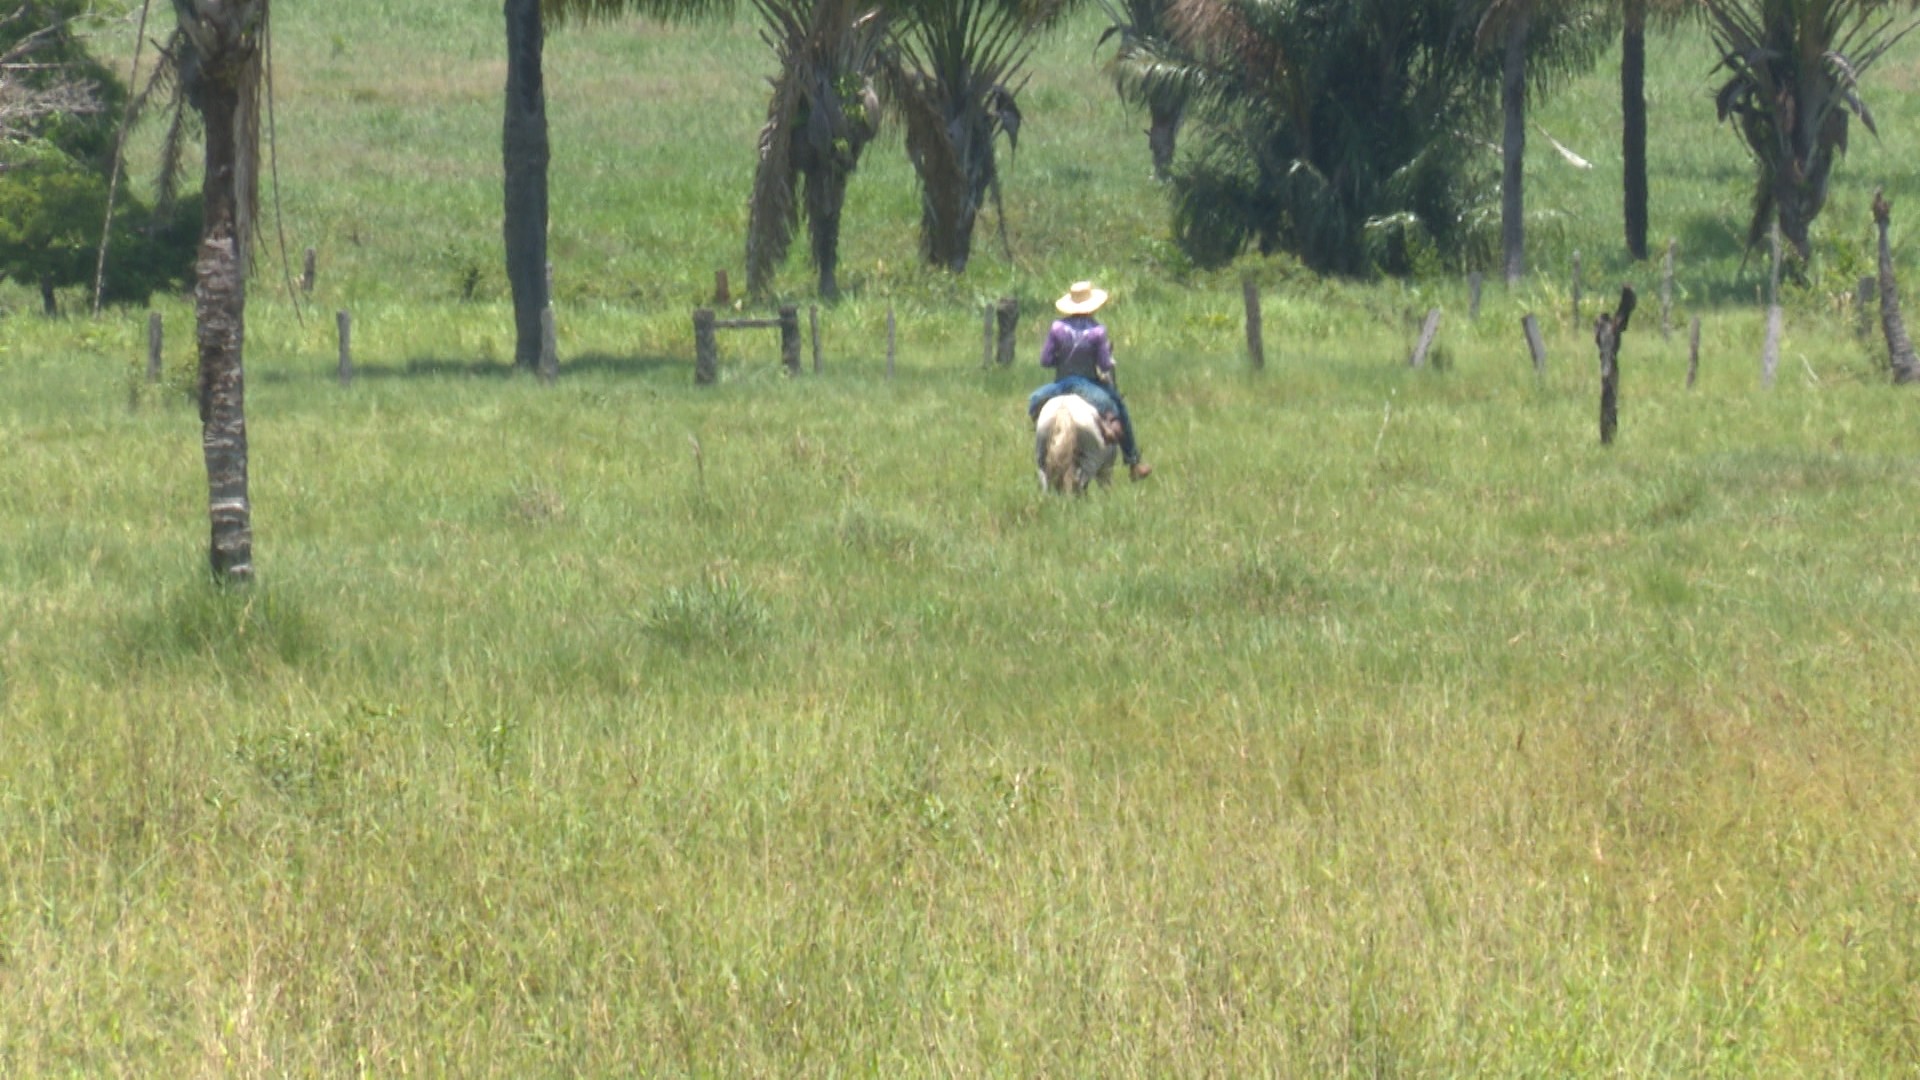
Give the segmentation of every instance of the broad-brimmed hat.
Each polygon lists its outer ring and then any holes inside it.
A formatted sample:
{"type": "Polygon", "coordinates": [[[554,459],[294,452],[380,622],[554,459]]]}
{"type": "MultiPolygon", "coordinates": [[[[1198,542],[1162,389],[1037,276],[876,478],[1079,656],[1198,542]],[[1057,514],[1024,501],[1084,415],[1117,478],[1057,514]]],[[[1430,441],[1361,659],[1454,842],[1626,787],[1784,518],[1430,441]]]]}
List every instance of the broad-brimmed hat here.
{"type": "Polygon", "coordinates": [[[1068,293],[1056,301],[1056,308],[1062,315],[1087,315],[1097,311],[1107,300],[1109,296],[1107,291],[1094,287],[1091,281],[1080,281],[1071,285],[1068,293]]]}

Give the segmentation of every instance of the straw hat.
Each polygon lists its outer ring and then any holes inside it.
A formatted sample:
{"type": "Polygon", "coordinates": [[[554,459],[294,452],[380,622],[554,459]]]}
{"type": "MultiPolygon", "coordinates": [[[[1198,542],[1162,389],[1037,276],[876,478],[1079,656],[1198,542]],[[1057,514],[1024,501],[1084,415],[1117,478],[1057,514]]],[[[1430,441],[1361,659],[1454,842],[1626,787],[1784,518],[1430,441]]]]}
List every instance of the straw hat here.
{"type": "Polygon", "coordinates": [[[1056,309],[1063,315],[1088,315],[1096,311],[1107,301],[1109,294],[1104,290],[1094,287],[1091,281],[1081,281],[1073,284],[1066,295],[1056,301],[1056,309]]]}

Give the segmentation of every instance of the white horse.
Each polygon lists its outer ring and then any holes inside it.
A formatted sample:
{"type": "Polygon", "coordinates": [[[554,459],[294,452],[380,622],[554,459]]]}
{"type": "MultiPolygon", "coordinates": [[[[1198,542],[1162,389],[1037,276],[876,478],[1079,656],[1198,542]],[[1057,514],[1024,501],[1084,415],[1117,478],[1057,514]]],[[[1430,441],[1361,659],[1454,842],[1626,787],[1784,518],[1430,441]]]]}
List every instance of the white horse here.
{"type": "Polygon", "coordinates": [[[1068,393],[1053,397],[1043,405],[1037,419],[1035,438],[1035,458],[1042,490],[1071,494],[1083,493],[1092,483],[1109,484],[1117,452],[1117,421],[1104,421],[1096,408],[1082,397],[1068,393]]]}

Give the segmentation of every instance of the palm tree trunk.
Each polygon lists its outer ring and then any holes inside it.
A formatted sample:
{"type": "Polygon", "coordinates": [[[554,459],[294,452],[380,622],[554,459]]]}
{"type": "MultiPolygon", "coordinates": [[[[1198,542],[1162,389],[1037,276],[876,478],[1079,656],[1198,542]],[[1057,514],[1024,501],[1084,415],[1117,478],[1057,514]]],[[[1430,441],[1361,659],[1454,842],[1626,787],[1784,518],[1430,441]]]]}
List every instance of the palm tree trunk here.
{"type": "Polygon", "coordinates": [[[245,422],[243,362],[245,285],[238,220],[238,141],[236,126],[242,90],[230,76],[240,65],[210,67],[202,104],[205,132],[204,222],[196,276],[196,315],[198,339],[200,411],[203,428],[203,452],[209,483],[211,530],[210,562],[213,575],[222,582],[243,583],[252,579],[247,431],[245,422]]]}
{"type": "Polygon", "coordinates": [[[1526,91],[1525,66],[1529,21],[1524,14],[1514,18],[1507,28],[1504,53],[1501,92],[1504,119],[1502,199],[1502,245],[1506,283],[1516,285],[1525,272],[1524,227],[1524,168],[1526,91]]]}
{"type": "Polygon", "coordinates": [[[507,269],[514,307],[516,336],[515,365],[531,371],[538,368],[542,345],[542,313],[549,302],[546,269],[547,260],[549,136],[544,104],[542,63],[543,39],[539,0],[504,0],[508,58],[503,131],[504,200],[503,224],[507,269]]]}
{"type": "Polygon", "coordinates": [[[1624,227],[1628,252],[1636,261],[1648,258],[1647,116],[1644,89],[1646,0],[1625,0],[1620,74],[1622,102],[1624,227]]]}
{"type": "Polygon", "coordinates": [[[837,251],[840,229],[840,220],[849,178],[835,163],[827,163],[805,175],[805,198],[812,255],[818,277],[818,293],[824,300],[838,299],[837,275],[837,251]]]}
{"type": "Polygon", "coordinates": [[[1170,178],[1178,134],[1184,111],[1183,103],[1166,101],[1157,98],[1149,103],[1150,126],[1147,133],[1154,178],[1164,182],[1170,178]]]}

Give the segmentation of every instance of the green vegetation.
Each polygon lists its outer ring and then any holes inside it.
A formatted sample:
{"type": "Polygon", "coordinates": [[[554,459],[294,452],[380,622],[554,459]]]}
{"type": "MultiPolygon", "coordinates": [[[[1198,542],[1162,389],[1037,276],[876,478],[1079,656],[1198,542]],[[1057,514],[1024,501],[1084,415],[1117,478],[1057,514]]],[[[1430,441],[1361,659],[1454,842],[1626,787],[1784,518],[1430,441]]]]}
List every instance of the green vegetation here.
{"type": "MultiPolygon", "coordinates": [[[[45,314],[55,314],[58,290],[93,285],[109,187],[115,126],[126,99],[125,89],[111,71],[85,50],[85,27],[97,25],[79,0],[32,0],[0,8],[0,197],[0,277],[38,290],[45,314]]],[[[111,245],[117,255],[103,284],[103,301],[146,303],[155,291],[183,288],[188,279],[198,228],[197,209],[163,199],[157,211],[134,196],[119,200],[111,245]]]]}
{"type": "MultiPolygon", "coordinates": [[[[1652,235],[1679,237],[1678,321],[1704,320],[1700,385],[1684,390],[1685,333],[1661,336],[1657,281],[1620,248],[1612,58],[1533,116],[1596,169],[1529,154],[1533,276],[1511,291],[1490,282],[1478,322],[1456,274],[1374,285],[1319,281],[1279,258],[1200,273],[1175,250],[1141,130],[1100,73],[1095,12],[1048,38],[1021,99],[1022,141],[1002,174],[1013,259],[982,243],[961,277],[918,264],[919,191],[894,129],[870,146],[848,190],[838,304],[821,308],[826,374],[786,381],[762,336],[724,337],[722,383],[694,388],[687,311],[739,257],[771,57],[748,20],[707,32],[632,24],[564,30],[548,40],[560,383],[517,377],[498,225],[501,26],[495,8],[346,0],[280,11],[275,44],[282,207],[291,246],[319,248],[319,284],[301,322],[265,263],[249,294],[247,351],[256,585],[211,589],[188,303],[166,299],[168,384],[143,388],[144,319],[38,319],[32,291],[0,289],[0,922],[0,1074],[147,1075],[1894,1075],[1920,1056],[1911,964],[1920,951],[1920,762],[1907,711],[1920,693],[1920,474],[1911,408],[1842,302],[1867,261],[1872,186],[1915,214],[1913,55],[1881,61],[1880,144],[1860,140],[1833,175],[1806,282],[1790,288],[1780,380],[1758,387],[1761,266],[1740,266],[1751,167],[1712,116],[1712,43],[1698,29],[1650,48],[1652,235]],[[981,299],[1017,294],[1028,316],[1087,275],[1116,289],[1110,322],[1155,478],[1068,503],[1035,494],[1022,403],[1034,372],[979,369],[981,299]],[[1573,326],[1563,269],[1575,249],[1587,262],[1587,309],[1625,275],[1639,284],[1617,444],[1598,447],[1592,325],[1573,326]],[[1247,371],[1238,310],[1241,271],[1265,283],[1268,368],[1247,371]],[[1444,306],[1440,371],[1405,367],[1418,313],[1444,306]],[[333,310],[353,311],[357,382],[333,384],[333,310]],[[1553,356],[1536,382],[1514,324],[1538,312],[1553,356]],[[900,319],[899,377],[882,378],[887,305],[900,319]]],[[[804,304],[814,279],[796,252],[774,286],[804,304]]]]}

